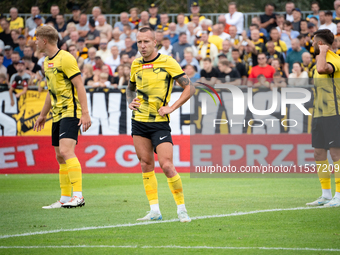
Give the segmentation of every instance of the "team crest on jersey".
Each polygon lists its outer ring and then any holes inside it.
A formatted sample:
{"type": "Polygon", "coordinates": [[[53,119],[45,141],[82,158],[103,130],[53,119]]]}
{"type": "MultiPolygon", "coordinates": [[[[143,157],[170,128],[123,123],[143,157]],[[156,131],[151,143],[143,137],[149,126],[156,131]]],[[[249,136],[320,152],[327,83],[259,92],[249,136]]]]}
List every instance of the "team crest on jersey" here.
{"type": "Polygon", "coordinates": [[[154,68],[153,71],[154,73],[158,74],[161,70],[161,68],[154,68]]]}
{"type": "Polygon", "coordinates": [[[49,63],[48,66],[48,68],[53,68],[54,64],[55,63],[49,63]]]}
{"type": "Polygon", "coordinates": [[[144,64],[142,68],[144,69],[148,69],[153,68],[153,64],[146,64],[145,66],[144,64]]]}

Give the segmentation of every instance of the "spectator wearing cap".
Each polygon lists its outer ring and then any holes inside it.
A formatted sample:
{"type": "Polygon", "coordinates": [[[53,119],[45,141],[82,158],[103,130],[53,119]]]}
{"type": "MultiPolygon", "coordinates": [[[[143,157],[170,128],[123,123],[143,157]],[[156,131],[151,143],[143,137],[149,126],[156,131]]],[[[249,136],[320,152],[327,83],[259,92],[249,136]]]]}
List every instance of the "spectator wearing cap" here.
{"type": "Polygon", "coordinates": [[[83,58],[84,60],[88,58],[88,49],[85,44],[85,39],[83,38],[79,38],[76,44],[78,52],[78,56],[83,58]]]}
{"type": "Polygon", "coordinates": [[[171,54],[173,47],[170,43],[170,42],[169,38],[165,37],[163,37],[162,40],[161,46],[162,46],[158,51],[158,53],[165,55],[171,56],[173,54],[171,54]]]}
{"type": "Polygon", "coordinates": [[[65,19],[63,14],[59,13],[56,17],[56,23],[55,28],[62,37],[64,37],[64,33],[66,29],[67,23],[66,25],[65,19]]]}
{"type": "MultiPolygon", "coordinates": [[[[26,37],[28,36],[28,32],[35,28],[36,28],[36,23],[34,22],[34,18],[35,16],[40,14],[40,10],[38,6],[32,6],[31,9],[31,17],[27,18],[25,23],[26,25],[25,31],[25,35],[26,37]]],[[[45,19],[43,18],[42,17],[42,22],[45,23],[45,19]]]]}
{"type": "Polygon", "coordinates": [[[184,59],[181,61],[180,66],[183,68],[188,65],[191,65],[195,67],[197,72],[200,72],[200,67],[199,63],[196,58],[194,58],[193,50],[192,47],[189,47],[184,50],[184,59]]]}
{"type": "Polygon", "coordinates": [[[8,20],[6,19],[2,19],[0,22],[1,27],[3,28],[3,32],[0,33],[0,40],[2,40],[3,41],[5,45],[12,45],[13,43],[13,41],[11,35],[10,24],[8,20]]]}
{"type": "Polygon", "coordinates": [[[76,23],[76,28],[79,34],[79,36],[83,38],[86,37],[87,34],[89,30],[89,28],[87,19],[87,15],[85,14],[81,14],[79,19],[79,23],[77,25],[76,23]]]}
{"type": "Polygon", "coordinates": [[[260,20],[261,22],[260,27],[263,28],[267,30],[267,32],[270,32],[273,27],[274,29],[277,25],[276,20],[276,14],[274,13],[275,9],[275,7],[273,4],[269,3],[265,5],[265,14],[261,15],[260,16],[260,20]]]}
{"type": "Polygon", "coordinates": [[[6,76],[5,75],[5,80],[7,80],[7,68],[3,65],[4,57],[4,56],[1,52],[0,54],[0,74],[5,74],[6,76]]]}
{"type": "Polygon", "coordinates": [[[149,21],[150,27],[155,30],[156,30],[157,26],[161,23],[160,19],[160,15],[158,13],[158,8],[157,4],[153,3],[149,6],[149,15],[150,13],[149,21]]]}
{"type": "Polygon", "coordinates": [[[92,19],[90,19],[89,22],[89,29],[90,29],[87,34],[85,38],[85,43],[87,48],[93,47],[98,48],[100,41],[100,33],[97,29],[96,31],[95,21],[92,19]]]}
{"type": "Polygon", "coordinates": [[[141,18],[139,23],[136,25],[134,29],[138,29],[137,30],[143,27],[148,26],[146,27],[151,27],[149,23],[149,13],[146,11],[142,11],[140,15],[141,18]]]}
{"type": "Polygon", "coordinates": [[[309,20],[313,17],[317,19],[318,21],[319,19],[319,9],[320,11],[319,3],[315,1],[311,3],[311,9],[313,13],[308,15],[306,18],[307,21],[311,21],[309,20]]]}
{"type": "Polygon", "coordinates": [[[131,29],[134,29],[134,24],[129,22],[128,12],[127,14],[127,12],[124,12],[120,13],[120,21],[115,23],[114,28],[119,28],[119,29],[122,33],[124,29],[124,25],[128,24],[129,26],[130,24],[131,29]]]}
{"type": "Polygon", "coordinates": [[[36,15],[34,18],[34,22],[36,23],[36,28],[32,29],[32,30],[28,32],[28,36],[29,35],[31,40],[35,41],[36,39],[36,29],[37,27],[42,26],[44,25],[42,21],[42,17],[40,15],[36,15]]]}
{"type": "Polygon", "coordinates": [[[74,5],[72,8],[72,17],[66,22],[68,23],[73,22],[75,24],[79,24],[80,16],[81,12],[79,7],[78,5],[74,5]]]}
{"type": "Polygon", "coordinates": [[[23,61],[19,59],[16,65],[16,73],[15,73],[9,78],[10,82],[10,85],[12,85],[14,81],[16,76],[20,76],[24,81],[24,79],[29,80],[31,79],[31,77],[27,72],[26,74],[26,69],[24,61],[23,61]]]}
{"type": "Polygon", "coordinates": [[[292,15],[293,10],[295,7],[295,6],[294,2],[289,1],[289,2],[286,3],[285,6],[286,13],[284,15],[285,20],[292,22],[293,22],[294,18],[293,17],[293,13],[292,15]]]}
{"type": "Polygon", "coordinates": [[[100,33],[100,37],[101,39],[104,38],[108,40],[110,40],[112,37],[112,26],[110,24],[106,23],[106,19],[104,15],[99,15],[97,19],[98,21],[98,25],[96,27],[96,31],[97,29],[100,33]]]}
{"type": "Polygon", "coordinates": [[[50,9],[51,16],[50,16],[47,18],[45,23],[53,22],[55,26],[56,24],[56,18],[60,11],[59,8],[59,6],[55,4],[53,4],[50,9]]]}
{"type": "Polygon", "coordinates": [[[8,66],[7,67],[7,72],[8,80],[10,80],[13,75],[13,74],[17,73],[17,65],[20,60],[20,56],[18,52],[14,51],[11,55],[11,61],[12,63],[8,66]]]}
{"type": "Polygon", "coordinates": [[[326,13],[325,11],[325,22],[326,20],[325,24],[321,25],[319,28],[319,30],[323,29],[327,29],[330,30],[335,36],[337,33],[337,29],[336,24],[332,22],[333,18],[332,16],[332,12],[331,11],[327,11],[326,13]]]}
{"type": "Polygon", "coordinates": [[[236,2],[230,2],[228,5],[228,11],[230,12],[225,15],[226,21],[226,23],[230,25],[234,25],[237,29],[237,34],[239,34],[239,35],[243,32],[244,28],[244,18],[243,13],[237,11],[237,7],[236,2]]]}
{"type": "Polygon", "coordinates": [[[18,44],[19,46],[15,48],[14,47],[14,51],[18,52],[19,53],[21,58],[24,56],[24,50],[26,43],[26,39],[24,35],[19,35],[18,38],[18,44]]]}
{"type": "Polygon", "coordinates": [[[283,27],[284,28],[281,33],[281,40],[285,42],[288,49],[288,51],[291,47],[291,41],[299,36],[299,32],[297,31],[292,30],[292,23],[289,21],[285,21],[283,27]]]}
{"type": "Polygon", "coordinates": [[[111,55],[111,50],[107,47],[108,43],[108,40],[105,38],[101,38],[100,40],[100,44],[99,49],[96,54],[96,56],[100,56],[103,61],[106,62],[106,61],[112,54],[111,55]]]}
{"type": "Polygon", "coordinates": [[[13,63],[12,62],[11,56],[13,52],[12,47],[10,45],[6,45],[4,48],[4,57],[3,64],[6,68],[13,63]]]}
{"type": "Polygon", "coordinates": [[[202,60],[207,57],[208,57],[212,59],[212,61],[216,58],[218,54],[218,50],[216,46],[208,41],[209,38],[207,32],[203,31],[201,36],[201,40],[200,44],[197,47],[198,54],[196,58],[200,61],[200,67],[203,68],[203,62],[202,60]]]}
{"type": "Polygon", "coordinates": [[[301,10],[298,8],[294,8],[293,11],[293,17],[294,19],[292,23],[292,30],[299,32],[300,32],[300,28],[301,16],[301,10]]]}
{"type": "Polygon", "coordinates": [[[139,24],[138,23],[140,22],[139,16],[138,18],[139,13],[139,9],[135,7],[133,9],[132,7],[129,11],[130,14],[129,21],[131,23],[135,26],[139,24]]]}
{"type": "Polygon", "coordinates": [[[113,76],[113,74],[110,66],[106,64],[105,64],[104,63],[100,56],[95,56],[95,65],[93,67],[94,72],[96,70],[102,70],[102,67],[105,65],[110,69],[109,70],[109,75],[113,76]]]}
{"type": "Polygon", "coordinates": [[[179,36],[176,32],[176,24],[172,22],[171,24],[170,22],[169,29],[169,34],[165,35],[165,37],[168,37],[170,41],[171,45],[173,45],[178,42],[179,38],[179,36]]]}
{"type": "Polygon", "coordinates": [[[23,28],[24,30],[24,22],[23,18],[19,17],[18,16],[18,9],[14,7],[13,6],[10,10],[10,30],[19,30],[19,31],[21,35],[23,28]]]}
{"type": "Polygon", "coordinates": [[[193,20],[193,16],[197,16],[199,17],[199,21],[203,20],[204,19],[206,18],[204,16],[200,14],[200,7],[198,1],[194,1],[194,3],[193,1],[190,8],[191,14],[189,16],[185,17],[184,23],[186,24],[192,21],[193,20]]]}
{"type": "Polygon", "coordinates": [[[187,24],[184,23],[185,17],[186,16],[182,13],[179,13],[177,16],[177,22],[176,33],[178,34],[182,32],[186,32],[187,30],[187,24]]]}

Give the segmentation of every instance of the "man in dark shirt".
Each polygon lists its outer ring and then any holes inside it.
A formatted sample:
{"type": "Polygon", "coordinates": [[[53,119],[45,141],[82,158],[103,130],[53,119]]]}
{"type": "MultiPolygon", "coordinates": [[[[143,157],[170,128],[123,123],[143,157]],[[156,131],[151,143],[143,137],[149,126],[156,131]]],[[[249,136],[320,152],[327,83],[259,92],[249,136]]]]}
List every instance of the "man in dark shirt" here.
{"type": "Polygon", "coordinates": [[[72,18],[70,18],[67,22],[67,24],[71,22],[75,23],[73,24],[78,24],[79,22],[81,12],[79,6],[76,5],[72,7],[72,18]]]}
{"type": "Polygon", "coordinates": [[[199,82],[206,83],[209,85],[215,85],[216,78],[215,80],[214,77],[215,79],[218,75],[218,70],[213,67],[212,65],[211,58],[204,58],[203,61],[203,69],[201,69],[200,74],[201,77],[199,82]]]}
{"type": "Polygon", "coordinates": [[[245,64],[243,62],[240,57],[241,57],[240,53],[238,49],[233,49],[232,51],[232,55],[233,63],[231,63],[231,67],[237,68],[236,69],[239,73],[242,79],[241,85],[245,85],[247,84],[247,79],[248,75],[245,64]]]}
{"type": "Polygon", "coordinates": [[[11,36],[10,23],[7,19],[2,19],[0,23],[1,27],[3,28],[3,32],[0,33],[0,40],[2,40],[3,41],[5,45],[11,45],[13,44],[13,40],[11,36]]]}
{"type": "Polygon", "coordinates": [[[130,59],[134,57],[137,53],[137,51],[136,50],[132,48],[132,42],[131,38],[127,37],[125,40],[125,46],[126,46],[125,50],[121,51],[120,56],[121,58],[123,54],[128,54],[130,59]]]}
{"type": "Polygon", "coordinates": [[[271,64],[272,59],[279,59],[283,66],[285,62],[285,59],[283,55],[283,54],[275,50],[275,45],[273,41],[269,41],[266,45],[267,50],[266,54],[267,60],[268,58],[267,62],[270,66],[271,64]]]}
{"type": "Polygon", "coordinates": [[[265,5],[265,14],[261,15],[260,14],[261,28],[264,28],[268,31],[266,32],[270,32],[271,29],[276,27],[277,26],[276,19],[276,14],[274,13],[275,7],[273,4],[269,3],[265,5]]]}
{"type": "Polygon", "coordinates": [[[218,74],[217,79],[218,77],[218,82],[216,83],[227,83],[233,85],[241,85],[241,77],[239,73],[235,68],[231,68],[230,63],[227,59],[223,59],[219,61],[218,66],[218,74]]]}
{"type": "Polygon", "coordinates": [[[300,27],[301,17],[301,10],[298,8],[294,8],[293,11],[293,17],[294,19],[292,23],[292,29],[299,32],[301,31],[300,27]]]}
{"type": "Polygon", "coordinates": [[[12,64],[10,64],[7,68],[7,72],[8,80],[10,80],[12,75],[16,73],[17,73],[16,64],[17,66],[17,64],[20,60],[20,54],[18,52],[14,51],[11,56],[12,64]]]}
{"type": "Polygon", "coordinates": [[[65,22],[65,20],[63,14],[61,14],[59,13],[56,17],[56,23],[55,28],[59,33],[63,33],[66,29],[66,25],[67,25],[65,22]]]}
{"type": "Polygon", "coordinates": [[[95,29],[95,20],[91,19],[89,21],[89,27],[90,29],[87,34],[85,39],[85,43],[87,48],[94,47],[95,47],[97,50],[100,42],[100,33],[99,31],[95,29]]]}
{"type": "Polygon", "coordinates": [[[59,7],[58,5],[54,4],[53,4],[50,9],[51,15],[52,16],[50,16],[46,19],[45,24],[50,23],[48,22],[53,22],[55,26],[56,24],[56,17],[59,13],[60,12],[59,7]]]}

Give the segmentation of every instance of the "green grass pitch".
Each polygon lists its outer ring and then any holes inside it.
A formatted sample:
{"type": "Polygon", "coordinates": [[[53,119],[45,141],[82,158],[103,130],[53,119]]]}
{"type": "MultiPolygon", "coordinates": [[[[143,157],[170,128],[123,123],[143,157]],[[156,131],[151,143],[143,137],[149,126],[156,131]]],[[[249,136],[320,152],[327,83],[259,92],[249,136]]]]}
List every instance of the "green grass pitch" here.
{"type": "MultiPolygon", "coordinates": [[[[83,174],[83,187],[86,206],[81,208],[67,209],[44,210],[40,207],[56,201],[60,194],[57,174],[38,175],[0,175],[0,254],[212,254],[340,254],[340,208],[285,210],[271,211],[240,215],[239,213],[270,209],[280,209],[305,207],[305,203],[315,200],[321,194],[320,185],[317,178],[246,178],[190,178],[190,174],[181,174],[184,187],[186,206],[191,217],[228,214],[237,213],[233,216],[217,217],[202,219],[193,219],[191,223],[181,223],[177,221],[152,224],[126,226],[127,223],[136,224],[136,218],[144,216],[149,207],[142,182],[141,174],[83,174]],[[6,235],[12,235],[64,229],[73,230],[77,228],[81,230],[2,238],[6,235]],[[106,228],[95,228],[101,226],[111,226],[106,228]],[[95,227],[85,231],[86,227],[95,227]],[[300,248],[295,250],[290,248],[300,248]]],[[[164,175],[157,173],[160,206],[164,221],[177,218],[176,206],[164,175]]]]}

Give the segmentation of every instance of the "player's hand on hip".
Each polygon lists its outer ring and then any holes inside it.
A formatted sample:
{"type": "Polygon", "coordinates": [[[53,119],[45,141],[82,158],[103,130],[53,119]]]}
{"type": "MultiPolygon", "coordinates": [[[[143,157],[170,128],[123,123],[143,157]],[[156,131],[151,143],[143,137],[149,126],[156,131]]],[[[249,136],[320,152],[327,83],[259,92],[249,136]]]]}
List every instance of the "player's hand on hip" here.
{"type": "Polygon", "coordinates": [[[169,114],[173,111],[171,107],[167,106],[162,106],[164,107],[161,107],[158,111],[159,114],[163,117],[168,114],[169,114]]]}
{"type": "Polygon", "coordinates": [[[138,98],[134,98],[133,101],[128,105],[130,106],[128,106],[130,110],[137,110],[138,107],[139,109],[140,103],[139,101],[141,100],[138,98]]]}
{"type": "Polygon", "coordinates": [[[78,124],[78,126],[82,125],[82,131],[85,132],[90,128],[91,124],[91,119],[89,113],[85,113],[87,114],[82,114],[82,115],[78,124]]]}
{"type": "Polygon", "coordinates": [[[319,45],[319,47],[320,53],[324,53],[328,51],[329,49],[329,47],[330,46],[326,45],[322,44],[324,45],[319,45]]]}
{"type": "Polygon", "coordinates": [[[38,132],[42,130],[44,127],[46,121],[46,117],[39,116],[35,123],[33,130],[38,132]]]}

